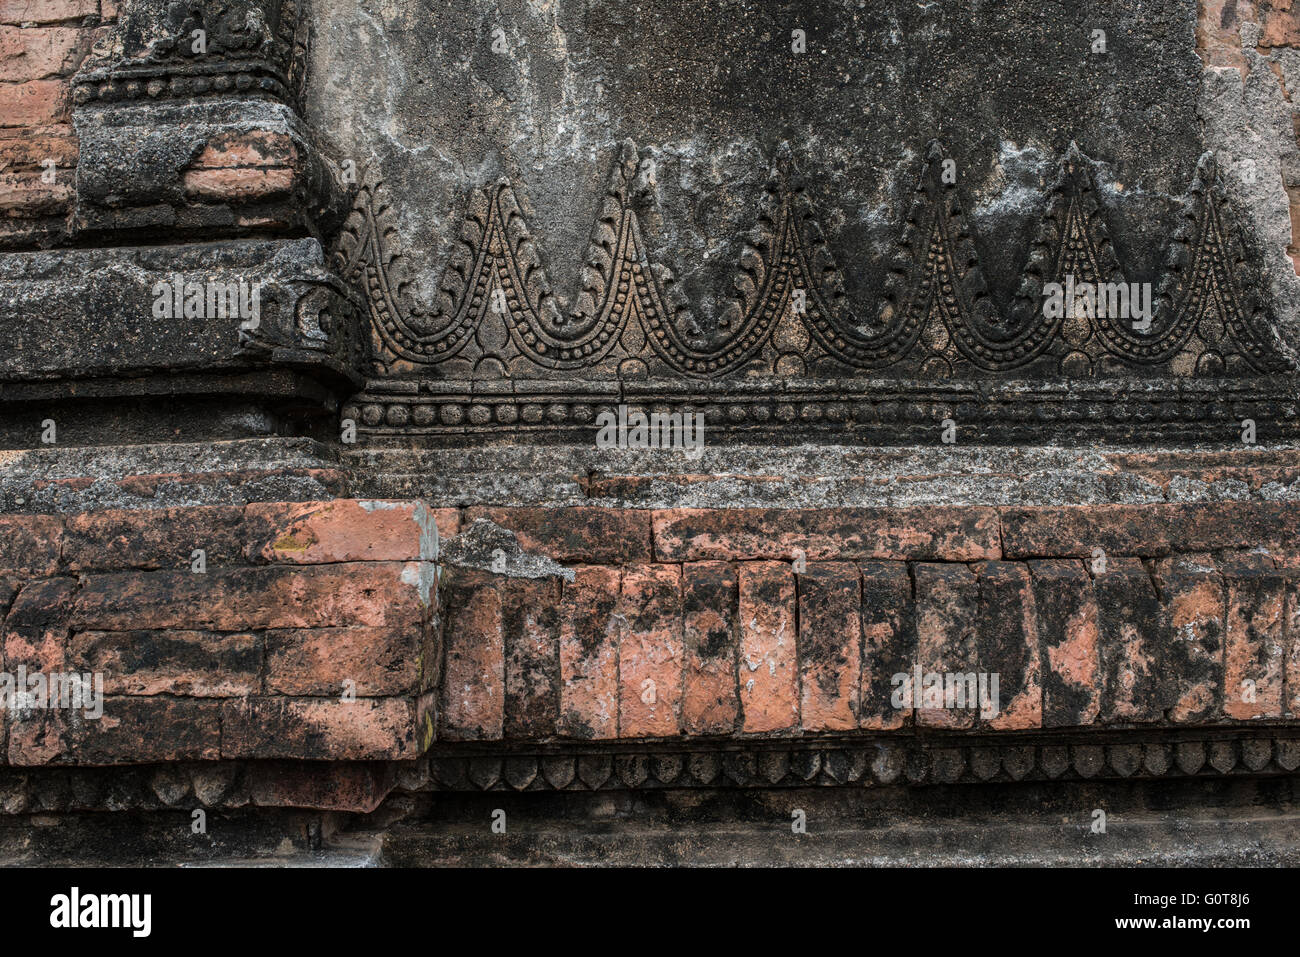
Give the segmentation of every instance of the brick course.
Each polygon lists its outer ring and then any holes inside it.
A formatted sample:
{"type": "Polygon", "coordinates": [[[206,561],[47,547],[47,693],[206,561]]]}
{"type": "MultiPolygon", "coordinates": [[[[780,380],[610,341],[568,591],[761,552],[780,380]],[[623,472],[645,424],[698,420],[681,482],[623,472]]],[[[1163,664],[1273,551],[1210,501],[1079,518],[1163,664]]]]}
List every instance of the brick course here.
{"type": "Polygon", "coordinates": [[[413,501],[377,503],[346,500],[87,512],[65,516],[11,515],[0,518],[0,608],[6,669],[105,671],[108,706],[122,711],[100,725],[54,712],[10,716],[5,753],[10,764],[115,763],[176,759],[404,760],[431,742],[778,736],[907,731],[912,724],[953,732],[1033,731],[1040,728],[1227,725],[1294,714],[1300,643],[1300,557],[1253,541],[1268,512],[1208,535],[1212,515],[1237,502],[1179,507],[1168,535],[1144,537],[1146,556],[1110,552],[1093,560],[1094,541],[1122,550],[1133,512],[1108,505],[1074,510],[1010,508],[855,510],[873,531],[833,534],[850,516],[814,516],[754,510],[432,509],[413,501]],[[483,516],[516,533],[524,552],[581,557],[570,581],[554,575],[533,579],[456,565],[433,572],[433,526],[452,536],[483,516]],[[999,713],[895,704],[896,675],[912,676],[924,672],[998,674],[999,713]],[[187,720],[212,725],[161,741],[147,731],[151,720],[164,738],[187,720]],[[775,554],[795,540],[805,547],[799,560],[743,557],[775,554]],[[193,548],[206,549],[206,571],[192,571],[193,548]],[[935,561],[937,541],[945,553],[972,559],[935,561]],[[1069,528],[1087,531],[1080,545],[1069,528]]]}

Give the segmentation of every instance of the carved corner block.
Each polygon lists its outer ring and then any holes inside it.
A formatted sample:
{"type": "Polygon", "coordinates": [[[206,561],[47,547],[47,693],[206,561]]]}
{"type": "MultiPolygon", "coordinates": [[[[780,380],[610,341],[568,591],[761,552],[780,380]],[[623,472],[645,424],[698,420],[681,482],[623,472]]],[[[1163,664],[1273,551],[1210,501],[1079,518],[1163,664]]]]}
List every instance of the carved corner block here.
{"type": "Polygon", "coordinates": [[[334,230],[346,210],[346,198],[334,165],[317,150],[297,115],[308,33],[297,0],[250,0],[220,5],[134,0],[125,6],[116,27],[96,46],[73,80],[73,121],[80,143],[73,228],[82,234],[165,232],[208,239],[223,235],[304,230],[317,234],[334,230]]]}

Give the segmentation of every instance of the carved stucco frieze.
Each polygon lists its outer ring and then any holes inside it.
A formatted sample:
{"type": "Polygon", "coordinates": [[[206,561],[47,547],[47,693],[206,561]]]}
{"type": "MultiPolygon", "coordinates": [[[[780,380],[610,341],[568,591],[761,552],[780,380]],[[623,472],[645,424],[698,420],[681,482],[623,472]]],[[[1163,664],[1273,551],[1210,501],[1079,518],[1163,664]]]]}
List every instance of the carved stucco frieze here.
{"type": "Polygon", "coordinates": [[[1095,193],[1089,159],[1073,144],[1063,159],[1016,295],[1005,310],[999,308],[985,280],[959,189],[941,181],[942,150],[932,142],[879,302],[862,312],[849,301],[838,264],[795,175],[788,150],[782,149],[768,179],[755,226],[746,241],[734,282],[736,295],[708,335],[688,302],[675,288],[671,269],[653,260],[636,209],[637,149],[626,143],[609,181],[586,255],[581,288],[567,313],[556,304],[540,250],[508,181],[474,192],[433,303],[418,302],[403,277],[403,245],[390,221],[382,182],[368,177],[335,248],[333,266],[343,277],[356,283],[368,300],[380,371],[398,369],[444,379],[678,377],[709,381],[744,375],[849,376],[867,373],[933,379],[1013,373],[1048,379],[1120,374],[1179,376],[1258,376],[1292,369],[1294,359],[1279,339],[1259,291],[1212,153],[1203,156],[1184,202],[1183,224],[1169,239],[1164,275],[1153,291],[1149,331],[1113,315],[1053,315],[1043,307],[1046,284],[1128,284],[1095,193]]]}
{"type": "Polygon", "coordinates": [[[1062,158],[1014,294],[1004,307],[989,289],[959,187],[944,181],[944,149],[931,142],[878,301],[860,309],[845,292],[844,276],[803,188],[788,147],[779,149],[733,279],[735,294],[710,324],[680,291],[671,269],[654,259],[637,210],[644,209],[641,154],[630,141],[622,146],[585,254],[580,288],[563,310],[548,280],[543,253],[508,180],[474,191],[433,300],[421,301],[385,187],[373,172],[364,179],[332,255],[332,269],[356,288],[368,307],[373,357],[369,386],[344,412],[371,433],[447,433],[589,429],[598,412],[629,402],[667,411],[703,409],[714,427],[869,432],[881,439],[949,415],[981,423],[983,439],[1026,438],[1062,423],[1188,432],[1248,415],[1276,423],[1291,418],[1294,353],[1279,337],[1248,242],[1239,229],[1215,154],[1203,154],[1181,204],[1181,224],[1164,240],[1163,275],[1147,290],[1150,314],[1146,325],[1101,308],[1046,309],[1051,289],[1135,287],[1115,247],[1095,186],[1092,161],[1073,143],[1062,158]]]}

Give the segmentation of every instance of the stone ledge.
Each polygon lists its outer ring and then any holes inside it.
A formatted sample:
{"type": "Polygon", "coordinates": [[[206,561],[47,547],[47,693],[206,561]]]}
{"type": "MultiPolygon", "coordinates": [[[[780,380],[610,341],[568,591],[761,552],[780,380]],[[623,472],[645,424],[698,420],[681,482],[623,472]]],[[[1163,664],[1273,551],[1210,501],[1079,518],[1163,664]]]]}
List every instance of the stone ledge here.
{"type": "Polygon", "coordinates": [[[278,364],[306,369],[334,384],[349,381],[357,342],[348,321],[350,303],[346,290],[324,270],[320,246],[313,240],[208,243],[194,245],[0,254],[0,310],[8,317],[0,334],[0,383],[82,379],[117,375],[184,372],[227,373],[278,364]],[[224,307],[209,316],[206,294],[199,315],[160,317],[155,313],[156,288],[173,288],[177,279],[183,282],[232,284],[259,292],[258,316],[242,316],[224,307]],[[333,321],[319,321],[332,310],[333,321]]]}

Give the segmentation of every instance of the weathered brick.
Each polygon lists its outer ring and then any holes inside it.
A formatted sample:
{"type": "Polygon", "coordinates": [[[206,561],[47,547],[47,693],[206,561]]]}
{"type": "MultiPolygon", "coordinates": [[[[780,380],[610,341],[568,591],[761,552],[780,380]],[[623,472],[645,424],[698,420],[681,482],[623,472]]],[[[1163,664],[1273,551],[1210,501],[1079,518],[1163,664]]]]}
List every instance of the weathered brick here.
{"type": "Polygon", "coordinates": [[[584,739],[606,739],[618,737],[618,623],[614,616],[618,613],[620,578],[618,569],[601,566],[576,566],[574,570],[574,582],[563,584],[559,612],[561,695],[559,731],[566,736],[584,739]]]}
{"type": "MultiPolygon", "coordinates": [[[[69,579],[51,579],[28,583],[19,590],[5,619],[2,640],[4,670],[14,683],[13,692],[25,692],[32,688],[30,678],[38,674],[48,681],[51,674],[67,672],[69,625],[77,584],[69,579]]],[[[7,752],[11,764],[36,765],[69,761],[70,746],[69,725],[71,716],[66,709],[35,708],[0,712],[7,727],[7,752]]]]}
{"type": "Polygon", "coordinates": [[[1173,705],[1179,689],[1169,678],[1168,638],[1151,578],[1141,562],[1133,558],[1108,558],[1105,570],[1093,579],[1099,613],[1102,692],[1101,721],[1109,723],[1138,723],[1159,721],[1173,705]]]}
{"type": "Polygon", "coordinates": [[[33,170],[0,173],[0,209],[10,216],[33,217],[59,215],[67,209],[73,197],[72,178],[71,173],[65,173],[63,180],[48,185],[41,177],[42,173],[33,170]]]}
{"type": "Polygon", "coordinates": [[[1238,68],[1244,77],[1249,71],[1249,65],[1243,52],[1240,32],[1241,16],[1244,12],[1253,20],[1253,12],[1239,0],[1198,0],[1198,17],[1196,29],[1196,50],[1206,66],[1238,68]]]}
{"type": "Polygon", "coordinates": [[[979,674],[989,676],[981,690],[987,689],[991,703],[981,699],[978,725],[994,730],[1024,730],[1042,727],[1042,698],[1040,646],[1036,605],[1029,570],[1024,564],[1016,562],[987,562],[975,566],[979,582],[979,604],[977,658],[979,674]],[[998,681],[996,699],[992,694],[992,678],[996,674],[998,681]],[[996,716],[985,713],[988,702],[997,710],[996,716]]]}
{"type": "Polygon", "coordinates": [[[262,641],[251,634],[224,634],[174,630],[170,631],[84,632],[73,635],[69,643],[68,664],[73,671],[103,673],[105,694],[146,696],[164,694],[192,697],[233,697],[261,693],[262,641]]]}
{"type": "Polygon", "coordinates": [[[1177,697],[1167,717],[1176,723],[1198,723],[1215,720],[1220,713],[1223,685],[1225,622],[1225,590],[1214,562],[1208,555],[1185,555],[1159,561],[1155,568],[1165,628],[1170,639],[1170,678],[1177,683],[1177,697]]]}
{"type": "Polygon", "coordinates": [[[286,628],[417,626],[425,617],[418,590],[419,563],[369,562],[311,566],[220,569],[202,574],[173,571],[86,575],[72,619],[77,630],[127,631],[140,628],[233,631],[286,628]]]}
{"type": "Polygon", "coordinates": [[[6,24],[43,23],[53,23],[84,18],[99,14],[99,0],[0,0],[0,23],[6,24]]]}
{"type": "Polygon", "coordinates": [[[187,198],[209,202],[239,203],[264,202],[287,197],[294,187],[295,171],[289,168],[241,167],[237,168],[198,169],[187,170],[180,176],[187,198]]]}
{"type": "Polygon", "coordinates": [[[68,27],[62,26],[21,28],[13,26],[0,26],[0,81],[19,81],[63,75],[71,75],[88,52],[100,31],[93,28],[68,27]]]}
{"type": "Polygon", "coordinates": [[[1203,552],[1259,546],[1289,547],[1300,535],[1300,511],[1289,503],[1260,501],[1130,505],[1091,505],[1002,509],[1002,544],[1006,558],[1067,557],[1089,558],[1097,547],[1112,556],[1162,557],[1173,552],[1203,552]]]}
{"type": "Polygon", "coordinates": [[[346,703],[339,698],[301,698],[265,697],[221,701],[221,756],[225,758],[294,758],[312,760],[402,760],[416,757],[422,751],[416,701],[407,697],[359,698],[346,703]]]}
{"type": "MultiPolygon", "coordinates": [[[[1261,29],[1258,46],[1265,48],[1274,47],[1300,47],[1300,5],[1291,0],[1262,0],[1256,4],[1258,20],[1261,29]]],[[[1222,0],[1205,0],[1211,4],[1222,3],[1222,0]]],[[[1245,6],[1239,2],[1237,6],[1245,6]]]]}
{"type": "Polygon", "coordinates": [[[621,738],[675,735],[679,734],[684,654],[683,641],[680,566],[670,565],[638,564],[626,567],[622,575],[620,609],[624,619],[619,638],[619,734],[621,738]]]}
{"type": "Polygon", "coordinates": [[[61,710],[46,710],[32,709],[24,711],[14,711],[6,714],[5,738],[7,763],[17,766],[37,766],[72,763],[68,716],[61,710]]]}
{"type": "Polygon", "coordinates": [[[902,559],[962,561],[1000,558],[997,515],[994,509],[969,507],[929,507],[915,508],[735,509],[682,509],[655,511],[653,518],[655,553],[664,561],[795,559],[801,551],[807,560],[902,559]]]}
{"type": "Polygon", "coordinates": [[[43,127],[0,130],[0,166],[7,170],[25,170],[39,175],[45,168],[43,164],[51,158],[55,161],[55,185],[68,185],[72,179],[72,169],[78,160],[78,141],[72,126],[68,123],[43,127]]]}
{"type": "Polygon", "coordinates": [[[1229,557],[1219,563],[1226,591],[1226,618],[1224,684],[1224,712],[1227,717],[1239,720],[1280,717],[1282,713],[1286,637],[1284,627],[1288,575],[1278,570],[1267,556],[1255,554],[1229,557]]]}
{"type": "Polygon", "coordinates": [[[796,590],[794,574],[789,564],[781,562],[753,562],[738,566],[740,649],[738,667],[743,732],[760,733],[791,730],[797,726],[799,717],[798,665],[796,635],[796,590]]]}
{"type": "Polygon", "coordinates": [[[739,708],[736,665],[738,593],[736,570],[727,563],[689,563],[683,567],[683,593],[684,633],[686,654],[682,717],[683,730],[689,734],[728,734],[734,730],[739,708]]]}
{"type": "Polygon", "coordinates": [[[68,82],[61,79],[37,79],[18,83],[0,84],[0,127],[17,127],[42,126],[66,121],[68,114],[68,82]]]}
{"type": "Polygon", "coordinates": [[[192,568],[196,550],[203,550],[205,566],[211,569],[244,564],[245,531],[242,508],[234,506],[201,506],[146,510],[105,510],[69,516],[64,536],[63,555],[72,571],[178,568],[192,568]]]}
{"type": "Polygon", "coordinates": [[[267,130],[252,130],[222,133],[210,140],[190,165],[191,169],[229,169],[247,167],[295,167],[298,161],[297,151],[290,136],[282,132],[267,130]]]}
{"type": "Polygon", "coordinates": [[[807,731],[851,730],[857,727],[861,663],[861,595],[858,567],[848,562],[812,562],[798,578],[799,610],[799,654],[801,686],[801,727],[807,731]]]}
{"type": "Polygon", "coordinates": [[[53,575],[57,571],[63,536],[63,520],[57,516],[31,515],[11,515],[0,517],[0,571],[16,576],[44,577],[53,575]]]}
{"type": "Polygon", "coordinates": [[[861,727],[876,730],[894,730],[912,722],[913,708],[895,706],[895,693],[900,687],[893,679],[898,674],[911,675],[917,656],[914,603],[911,578],[904,562],[866,561],[860,565],[862,593],[861,621],[862,637],[861,694],[858,714],[861,727]]]}
{"type": "Polygon", "coordinates": [[[467,527],[479,519],[486,519],[514,533],[523,552],[546,555],[560,562],[570,561],[597,564],[614,564],[650,560],[650,519],[647,511],[583,507],[547,508],[491,508],[474,507],[464,510],[463,525],[467,527]]]}
{"type": "Polygon", "coordinates": [[[542,579],[509,579],[501,585],[502,618],[505,652],[505,698],[504,733],[507,738],[540,738],[555,735],[558,722],[560,690],[558,603],[560,599],[560,579],[551,577],[542,579]]]}
{"type": "Polygon", "coordinates": [[[954,679],[951,703],[965,706],[948,708],[948,675],[966,675],[979,670],[976,618],[979,601],[978,580],[966,565],[920,563],[914,566],[917,628],[918,665],[923,676],[921,689],[913,687],[916,721],[917,725],[953,729],[973,728],[978,710],[978,700],[971,702],[966,682],[954,679]],[[942,676],[942,684],[935,688],[932,675],[942,676]]]}
{"type": "Polygon", "coordinates": [[[61,578],[33,582],[23,586],[18,593],[4,621],[3,638],[3,659],[5,670],[12,672],[22,665],[30,672],[66,671],[68,640],[77,584],[74,580],[61,578]]]}
{"type": "Polygon", "coordinates": [[[248,525],[246,550],[249,557],[277,563],[308,564],[362,561],[411,561],[436,557],[437,537],[431,513],[423,503],[361,500],[333,500],[324,502],[249,504],[245,511],[248,525]]]}
{"type": "Polygon", "coordinates": [[[1100,678],[1100,630],[1097,605],[1092,580],[1079,561],[1056,559],[1029,562],[1032,577],[1040,648],[1043,720],[1043,727],[1073,727],[1091,725],[1100,714],[1102,685],[1100,678]]]}
{"type": "Polygon", "coordinates": [[[441,737],[451,740],[501,739],[504,726],[505,684],[505,650],[501,595],[496,576],[456,568],[448,571],[444,586],[447,598],[446,629],[446,661],[442,688],[441,737]]]}
{"type": "Polygon", "coordinates": [[[361,697],[380,697],[414,693],[420,679],[419,647],[422,635],[417,627],[345,627],[331,628],[269,630],[265,633],[266,693],[296,696],[320,696],[343,695],[345,686],[361,697]]]}
{"type": "Polygon", "coordinates": [[[74,713],[70,731],[74,761],[82,765],[105,765],[164,761],[215,760],[220,757],[222,736],[221,703],[215,700],[183,699],[156,697],[115,696],[104,698],[102,717],[96,720],[81,719],[74,713]]]}

